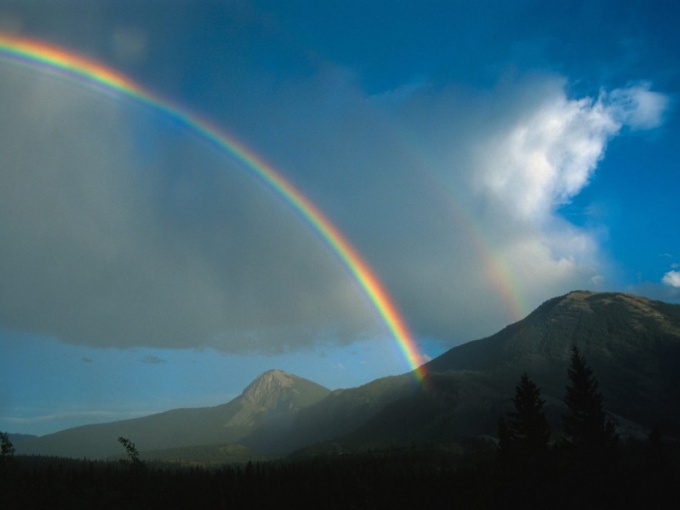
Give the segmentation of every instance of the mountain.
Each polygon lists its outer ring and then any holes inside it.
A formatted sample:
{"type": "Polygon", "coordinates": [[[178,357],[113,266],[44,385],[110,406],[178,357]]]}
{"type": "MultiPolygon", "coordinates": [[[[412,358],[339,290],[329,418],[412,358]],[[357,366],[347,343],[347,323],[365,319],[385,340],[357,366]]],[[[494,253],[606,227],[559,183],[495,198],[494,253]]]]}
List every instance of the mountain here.
{"type": "Polygon", "coordinates": [[[435,373],[464,370],[472,370],[494,375],[498,379],[516,378],[525,370],[543,386],[543,392],[561,400],[566,382],[566,369],[573,344],[578,347],[597,376],[609,410],[646,426],[680,422],[680,305],[673,305],[627,294],[614,293],[573,292],[567,295],[549,300],[523,320],[484,340],[469,343],[453,349],[427,365],[428,371],[435,373]]]}
{"type": "Polygon", "coordinates": [[[546,413],[553,426],[559,428],[572,346],[576,344],[597,378],[607,412],[615,419],[622,434],[643,434],[652,427],[661,426],[665,433],[680,438],[680,306],[626,294],[577,291],[547,301],[524,319],[491,336],[455,347],[426,364],[427,381],[421,385],[411,373],[378,379],[360,387],[333,391],[277,369],[260,375],[232,402],[211,408],[179,409],[143,418],[75,428],[17,444],[17,452],[97,458],[123,453],[116,440],[120,435],[132,439],[143,454],[153,451],[164,458],[178,457],[187,462],[200,451],[211,459],[287,454],[301,448],[301,454],[325,451],[347,451],[425,443],[455,449],[495,435],[498,417],[511,408],[515,387],[523,371],[541,387],[546,413]]]}
{"type": "MultiPolygon", "coordinates": [[[[407,395],[386,405],[356,429],[333,441],[335,448],[352,449],[424,442],[456,444],[476,436],[495,435],[498,417],[512,406],[511,399],[520,376],[525,371],[541,388],[546,404],[546,413],[556,428],[560,425],[560,414],[566,410],[562,401],[567,383],[567,373],[572,345],[577,346],[596,376],[606,409],[617,422],[623,434],[641,434],[658,425],[667,433],[680,437],[680,306],[620,293],[597,293],[577,291],[547,301],[524,319],[505,328],[493,336],[457,346],[425,365],[430,390],[407,395]]],[[[325,404],[325,400],[306,410],[305,415],[325,404]]]]}
{"type": "Polygon", "coordinates": [[[94,458],[101,458],[122,454],[122,449],[116,438],[121,436],[131,439],[140,452],[174,449],[202,445],[238,443],[262,451],[269,451],[273,446],[270,431],[286,431],[296,414],[301,410],[325,398],[331,391],[310,381],[279,370],[270,370],[257,377],[243,392],[240,396],[225,404],[207,408],[177,409],[140,418],[73,428],[37,438],[23,441],[17,445],[17,452],[23,454],[36,454],[94,458]]]}

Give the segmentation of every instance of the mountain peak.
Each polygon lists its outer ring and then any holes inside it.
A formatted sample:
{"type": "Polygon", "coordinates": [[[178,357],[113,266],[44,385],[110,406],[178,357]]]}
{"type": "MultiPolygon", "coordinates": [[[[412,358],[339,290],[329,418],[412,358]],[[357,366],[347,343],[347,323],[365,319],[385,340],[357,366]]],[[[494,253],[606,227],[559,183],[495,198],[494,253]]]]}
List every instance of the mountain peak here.
{"type": "Polygon", "coordinates": [[[541,310],[548,311],[552,314],[570,315],[574,317],[578,316],[580,321],[585,315],[607,316],[618,323],[626,323],[627,327],[637,331],[659,328],[664,331],[679,335],[677,307],[662,302],[631,294],[615,292],[599,293],[587,291],[573,291],[568,294],[544,303],[537,311],[541,310]],[[616,315],[616,319],[611,318],[616,315]]]}
{"type": "Polygon", "coordinates": [[[623,359],[636,359],[650,349],[659,349],[664,346],[674,352],[680,337],[680,307],[630,294],[620,293],[598,293],[587,291],[574,291],[564,295],[548,300],[522,320],[485,339],[467,343],[450,350],[428,365],[432,371],[460,370],[488,370],[505,369],[515,372],[520,363],[526,363],[526,369],[537,371],[559,363],[568,362],[572,345],[577,345],[593,365],[604,365],[614,357],[623,365],[623,359]]]}
{"type": "Polygon", "coordinates": [[[299,379],[298,377],[292,374],[282,370],[278,369],[272,369],[262,373],[256,377],[253,383],[258,383],[268,382],[277,383],[285,386],[289,386],[293,383],[295,379],[299,379]]]}
{"type": "Polygon", "coordinates": [[[571,299],[585,299],[596,294],[595,292],[586,290],[573,290],[566,294],[564,297],[571,299]]]}
{"type": "Polygon", "coordinates": [[[570,292],[564,296],[563,296],[562,300],[572,302],[583,302],[592,297],[596,295],[596,293],[591,291],[580,290],[576,290],[570,292]]]}
{"type": "Polygon", "coordinates": [[[269,408],[273,405],[279,406],[284,405],[297,407],[301,404],[300,400],[305,401],[309,398],[316,400],[319,395],[325,396],[330,390],[310,381],[279,369],[272,369],[261,374],[252,381],[244,390],[241,397],[243,401],[253,405],[269,408]]]}

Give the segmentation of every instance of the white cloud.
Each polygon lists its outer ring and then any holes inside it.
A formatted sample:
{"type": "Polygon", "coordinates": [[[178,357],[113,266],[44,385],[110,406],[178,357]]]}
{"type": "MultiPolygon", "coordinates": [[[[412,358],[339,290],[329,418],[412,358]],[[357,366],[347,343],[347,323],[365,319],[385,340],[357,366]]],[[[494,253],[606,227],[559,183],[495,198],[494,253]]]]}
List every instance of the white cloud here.
{"type": "Polygon", "coordinates": [[[596,288],[597,288],[601,287],[606,281],[603,275],[596,275],[591,278],[591,281],[596,288]]]}
{"type": "MultiPolygon", "coordinates": [[[[456,319],[464,325],[467,317],[475,317],[477,322],[488,321],[478,310],[486,297],[506,293],[503,299],[495,298],[488,305],[500,309],[511,300],[528,312],[544,299],[577,288],[601,289],[609,279],[609,264],[600,249],[600,240],[608,234],[600,226],[589,229],[575,227],[559,214],[559,209],[587,186],[605,153],[608,142],[620,133],[623,126],[652,127],[652,122],[644,124],[640,119],[651,114],[650,97],[654,97],[657,105],[665,104],[662,95],[639,89],[621,89],[611,94],[604,92],[593,98],[568,98],[562,80],[538,77],[504,91],[481,109],[487,111],[480,126],[470,122],[466,132],[451,126],[459,139],[454,142],[450,166],[439,169],[439,175],[468,217],[473,235],[478,238],[478,260],[466,260],[459,248],[450,250],[450,260],[460,265],[459,271],[449,269],[451,280],[464,289],[462,300],[451,295],[446,301],[462,311],[456,319]],[[474,147],[472,157],[465,158],[465,146],[474,147]],[[485,254],[492,262],[482,263],[485,254]],[[489,279],[489,285],[482,284],[481,279],[489,279]]],[[[436,288],[437,280],[448,272],[440,265],[432,264],[431,284],[436,288]]],[[[431,310],[437,309],[430,301],[426,303],[431,310]]],[[[474,330],[474,326],[466,324],[463,328],[474,330]]]]}
{"type": "Polygon", "coordinates": [[[668,102],[666,96],[649,90],[648,84],[601,93],[598,98],[571,99],[567,97],[562,84],[555,83],[542,90],[533,105],[518,113],[516,122],[509,127],[505,127],[492,138],[479,146],[479,171],[475,178],[483,193],[491,193],[493,201],[501,201],[508,212],[524,221],[539,223],[549,219],[556,208],[567,203],[587,185],[605,151],[607,143],[625,125],[638,129],[649,129],[659,125],[668,102]]]}
{"type": "Polygon", "coordinates": [[[663,284],[676,288],[680,288],[680,271],[669,271],[663,276],[662,281],[663,284]]]}
{"type": "Polygon", "coordinates": [[[613,90],[609,94],[603,93],[603,100],[614,117],[621,123],[627,125],[632,129],[649,129],[657,127],[662,124],[664,113],[668,110],[669,100],[667,96],[658,92],[650,91],[650,83],[642,83],[626,88],[613,90]]]}

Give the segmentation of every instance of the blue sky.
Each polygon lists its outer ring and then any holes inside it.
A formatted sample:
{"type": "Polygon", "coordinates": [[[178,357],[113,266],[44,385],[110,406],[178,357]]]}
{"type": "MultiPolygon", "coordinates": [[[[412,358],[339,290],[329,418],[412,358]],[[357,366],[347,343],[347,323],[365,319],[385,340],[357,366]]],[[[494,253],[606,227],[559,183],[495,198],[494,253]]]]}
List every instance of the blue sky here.
{"type": "MultiPolygon", "coordinates": [[[[426,355],[432,357],[457,344],[492,334],[552,297],[576,289],[631,292],[671,302],[680,302],[680,210],[677,188],[680,117],[678,110],[680,38],[676,31],[677,6],[665,1],[475,1],[123,1],[85,0],[66,2],[0,0],[0,31],[41,39],[115,68],[159,96],[231,133],[295,184],[342,231],[383,282],[426,355]]],[[[42,434],[78,424],[132,417],[173,408],[220,404],[234,397],[260,372],[279,367],[333,388],[348,387],[407,371],[409,366],[362,289],[315,231],[282,199],[220,151],[164,114],[64,75],[0,58],[0,169],[3,185],[0,189],[0,430],[42,434]]]]}

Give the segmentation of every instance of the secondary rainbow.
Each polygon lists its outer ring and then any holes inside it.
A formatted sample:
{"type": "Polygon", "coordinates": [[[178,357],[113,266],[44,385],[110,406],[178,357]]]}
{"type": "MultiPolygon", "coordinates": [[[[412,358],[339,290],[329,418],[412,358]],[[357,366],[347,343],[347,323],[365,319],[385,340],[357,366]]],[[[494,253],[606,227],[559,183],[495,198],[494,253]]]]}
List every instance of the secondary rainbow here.
{"type": "Polygon", "coordinates": [[[184,123],[221,149],[225,150],[249,169],[292,205],[323,238],[353,275],[377,310],[388,329],[394,337],[417,379],[423,382],[425,377],[424,360],[404,319],[376,275],[356,250],[328,218],[305,196],[268,163],[224,131],[208,121],[188,112],[147,90],[122,74],[105,65],[56,46],[20,36],[0,34],[0,56],[31,63],[38,63],[82,79],[107,91],[117,91],[159,110],[184,123]]]}
{"type": "Polygon", "coordinates": [[[448,213],[447,217],[454,222],[459,232],[465,236],[466,243],[474,252],[481,262],[483,270],[479,276],[487,278],[504,304],[507,311],[507,318],[514,322],[523,319],[531,310],[523,295],[521,286],[513,272],[478,223],[473,219],[472,215],[464,205],[465,201],[458,197],[455,190],[433,170],[441,166],[442,162],[432,157],[430,152],[422,148],[428,145],[418,141],[418,136],[406,128],[405,124],[389,120],[391,129],[397,134],[400,146],[411,157],[410,164],[420,172],[420,184],[426,187],[432,198],[448,213]]]}

